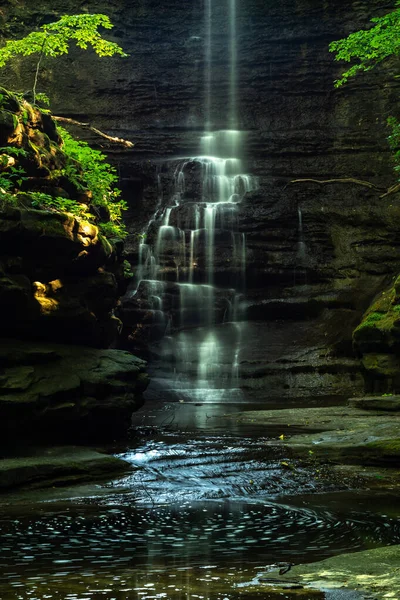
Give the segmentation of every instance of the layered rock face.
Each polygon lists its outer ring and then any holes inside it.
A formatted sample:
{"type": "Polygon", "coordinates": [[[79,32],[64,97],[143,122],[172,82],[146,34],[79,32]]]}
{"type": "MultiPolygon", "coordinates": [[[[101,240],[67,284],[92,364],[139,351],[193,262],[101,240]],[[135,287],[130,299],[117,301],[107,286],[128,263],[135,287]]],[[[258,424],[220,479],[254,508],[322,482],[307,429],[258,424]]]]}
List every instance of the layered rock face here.
{"type": "Polygon", "coordinates": [[[49,344],[2,338],[0,342],[0,364],[2,369],[0,399],[1,427],[2,443],[9,443],[21,438],[26,441],[39,439],[58,443],[76,441],[80,442],[113,440],[121,435],[128,427],[132,412],[140,406],[141,396],[148,383],[144,362],[127,352],[107,349],[100,350],[69,345],[49,344]]]}
{"type": "MultiPolygon", "coordinates": [[[[9,124],[1,129],[0,138],[7,161],[1,163],[0,172],[7,173],[11,169],[21,177],[21,188],[27,190],[13,196],[2,188],[0,202],[0,348],[2,373],[0,380],[0,436],[3,440],[10,437],[75,440],[79,438],[112,439],[129,427],[129,416],[142,403],[141,394],[147,384],[143,361],[121,350],[100,350],[116,343],[121,324],[114,314],[120,293],[124,291],[122,243],[113,245],[99,233],[98,227],[69,213],[34,208],[36,196],[33,191],[50,193],[55,184],[57,196],[89,202],[89,192],[85,195],[66,176],[50,178],[50,174],[67,162],[52,118],[1,90],[0,120],[9,124]]],[[[4,178],[5,185],[11,179],[4,178]]]]}
{"type": "MultiPolygon", "coordinates": [[[[352,333],[373,298],[400,269],[399,247],[399,196],[379,197],[394,180],[387,144],[386,117],[395,110],[399,85],[392,76],[396,65],[390,63],[336,91],[332,84],[342,69],[328,52],[328,42],[368,25],[369,19],[389,10],[384,0],[344,4],[338,0],[284,0],[278,3],[262,0],[247,0],[238,6],[238,37],[239,129],[247,131],[245,149],[247,171],[258,178],[259,188],[245,197],[239,208],[238,224],[247,241],[246,293],[243,305],[251,324],[240,354],[242,385],[258,397],[361,392],[364,383],[352,349],[352,333]],[[291,180],[307,178],[322,180],[347,177],[368,180],[383,189],[375,191],[354,183],[322,186],[314,183],[291,184],[291,180]]],[[[59,4],[38,0],[34,10],[24,7],[25,28],[61,13],[106,11],[116,26],[112,34],[131,56],[125,60],[108,59],[100,61],[89,54],[73,55],[45,68],[43,82],[52,96],[54,112],[91,121],[97,125],[136,144],[134,151],[112,152],[130,201],[130,226],[133,234],[143,232],[159,202],[169,204],[176,157],[199,155],[199,133],[204,128],[204,2],[171,2],[162,7],[158,1],[95,3],[90,0],[78,6],[72,0],[59,4]]],[[[229,86],[227,49],[228,31],[226,1],[214,0],[212,130],[225,128],[226,99],[229,86]]],[[[128,326],[127,342],[134,345],[152,320],[144,293],[141,307],[128,302],[121,314],[128,326]]],[[[215,266],[217,285],[230,287],[230,268],[222,239],[215,266]]],[[[26,86],[29,67],[21,64],[8,74],[21,86],[26,86]]],[[[9,6],[4,15],[13,34],[18,35],[23,29],[10,19],[23,9],[9,6]]],[[[137,238],[132,234],[129,247],[132,262],[137,264],[137,238]]],[[[147,236],[151,243],[155,235],[150,228],[147,236]]],[[[173,285],[169,297],[174,305],[173,285]]],[[[195,184],[189,193],[197,194],[195,184]]]]}

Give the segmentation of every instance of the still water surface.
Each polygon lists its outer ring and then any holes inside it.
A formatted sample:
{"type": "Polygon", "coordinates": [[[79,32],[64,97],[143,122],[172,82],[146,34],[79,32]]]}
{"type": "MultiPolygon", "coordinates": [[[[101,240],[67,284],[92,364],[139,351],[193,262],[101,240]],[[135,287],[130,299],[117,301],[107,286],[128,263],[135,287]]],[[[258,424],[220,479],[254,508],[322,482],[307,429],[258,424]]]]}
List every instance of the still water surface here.
{"type": "MultiPolygon", "coordinates": [[[[395,499],[347,490],[349,486],[318,477],[315,469],[299,465],[293,470],[282,467],[283,458],[270,450],[272,432],[262,431],[256,426],[243,429],[233,420],[230,427],[215,407],[202,408],[202,419],[195,419],[199,408],[163,405],[152,413],[147,411],[144,422],[139,414],[136,425],[142,436],[134,446],[119,454],[141,469],[107,484],[41,492],[21,493],[4,497],[1,508],[0,593],[2,600],[62,600],[190,599],[293,598],[290,591],[274,594],[259,583],[258,577],[267,575],[277,562],[310,562],[340,553],[400,542],[400,519],[396,516],[395,499]]],[[[325,598],[310,591],[304,598],[325,598]]]]}

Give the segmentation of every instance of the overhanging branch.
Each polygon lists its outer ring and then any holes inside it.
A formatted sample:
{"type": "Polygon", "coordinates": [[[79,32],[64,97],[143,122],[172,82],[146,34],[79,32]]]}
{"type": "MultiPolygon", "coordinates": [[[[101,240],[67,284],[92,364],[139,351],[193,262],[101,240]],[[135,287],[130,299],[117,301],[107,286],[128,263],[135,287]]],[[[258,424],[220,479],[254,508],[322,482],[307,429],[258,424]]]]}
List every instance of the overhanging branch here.
{"type": "Polygon", "coordinates": [[[97,135],[105,139],[110,142],[115,144],[119,144],[129,148],[131,148],[135,145],[133,143],[127,140],[121,138],[109,136],[100,130],[94,127],[87,123],[80,122],[70,118],[52,115],[53,120],[81,127],[88,129],[93,132],[97,135]]]}
{"type": "MultiPolygon", "coordinates": [[[[308,178],[303,179],[296,179],[288,182],[292,184],[297,183],[310,182],[315,183],[320,185],[324,185],[337,183],[341,183],[345,184],[347,183],[351,183],[363,186],[372,189],[379,191],[384,191],[385,188],[377,186],[373,183],[353,178],[338,178],[326,180],[319,180],[308,178]]],[[[385,193],[388,193],[391,188],[385,193]]]]}

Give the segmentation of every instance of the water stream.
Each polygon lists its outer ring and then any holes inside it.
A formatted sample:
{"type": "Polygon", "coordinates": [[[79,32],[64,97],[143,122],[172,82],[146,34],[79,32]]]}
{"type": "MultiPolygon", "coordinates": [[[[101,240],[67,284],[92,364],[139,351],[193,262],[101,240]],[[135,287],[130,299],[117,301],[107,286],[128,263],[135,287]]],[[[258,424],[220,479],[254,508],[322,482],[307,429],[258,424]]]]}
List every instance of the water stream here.
{"type": "Polygon", "coordinates": [[[244,326],[240,300],[245,288],[246,264],[246,242],[244,234],[238,232],[237,219],[239,206],[245,195],[257,186],[256,178],[244,172],[243,151],[245,136],[238,128],[238,85],[237,62],[236,0],[228,0],[228,29],[227,51],[229,68],[228,103],[226,117],[226,129],[215,130],[213,126],[214,84],[213,54],[214,16],[214,4],[211,0],[205,2],[204,99],[204,131],[199,140],[199,156],[172,160],[174,170],[172,190],[169,199],[156,209],[156,213],[148,227],[153,233],[142,240],[139,250],[139,265],[136,284],[131,295],[145,301],[153,314],[153,326],[160,334],[161,341],[153,348],[153,354],[162,360],[164,371],[163,381],[168,381],[169,392],[181,399],[194,399],[226,396],[227,389],[239,396],[238,381],[239,352],[244,326]]]}
{"type": "MultiPolygon", "coordinates": [[[[294,597],[267,589],[259,579],[277,570],[276,563],[310,562],[334,555],[400,542],[400,523],[395,495],[351,490],[351,485],[326,480],[308,467],[299,464],[294,472],[281,466],[285,456],[267,450],[276,433],[253,424],[243,425],[233,418],[227,420],[222,414],[227,411],[234,417],[234,407],[217,405],[199,407],[178,403],[161,403],[135,415],[135,426],[140,437],[133,446],[119,453],[138,469],[106,484],[78,486],[73,488],[18,492],[3,496],[0,503],[0,597],[4,600],[127,600],[163,598],[170,600],[234,600],[238,598],[274,600],[294,597]]],[[[312,591],[301,598],[336,598],[312,591]]]]}

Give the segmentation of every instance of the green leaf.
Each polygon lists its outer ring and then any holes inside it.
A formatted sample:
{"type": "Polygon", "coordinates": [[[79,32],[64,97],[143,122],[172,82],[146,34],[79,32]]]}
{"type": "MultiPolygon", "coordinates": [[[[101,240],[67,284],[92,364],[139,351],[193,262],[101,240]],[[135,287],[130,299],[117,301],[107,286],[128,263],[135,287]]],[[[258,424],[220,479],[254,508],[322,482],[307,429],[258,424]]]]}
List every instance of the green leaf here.
{"type": "MultiPolygon", "coordinates": [[[[400,8],[380,17],[371,20],[375,25],[369,29],[356,31],[343,39],[331,42],[329,46],[329,50],[335,53],[335,60],[349,62],[356,61],[356,63],[343,73],[340,79],[335,82],[335,86],[339,87],[356,75],[361,71],[369,71],[386,59],[391,56],[400,54],[400,8]]],[[[400,2],[396,2],[396,6],[399,6],[400,2]]]]}

